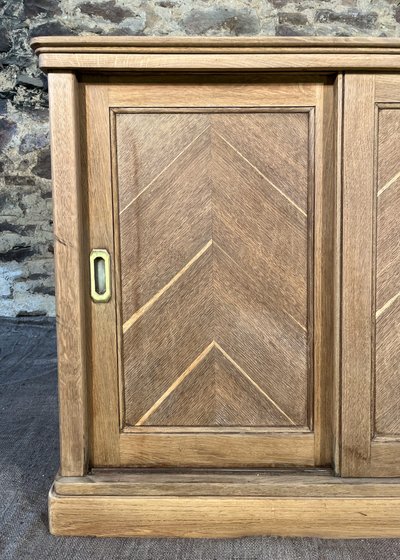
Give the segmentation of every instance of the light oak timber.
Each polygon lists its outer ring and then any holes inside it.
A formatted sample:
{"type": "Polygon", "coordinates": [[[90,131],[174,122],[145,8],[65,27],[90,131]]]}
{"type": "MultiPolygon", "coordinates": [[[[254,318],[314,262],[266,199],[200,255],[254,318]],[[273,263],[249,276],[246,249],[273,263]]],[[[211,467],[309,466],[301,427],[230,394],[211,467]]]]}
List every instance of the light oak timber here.
{"type": "MultiPolygon", "coordinates": [[[[315,104],[318,98],[316,92],[319,86],[311,76],[303,76],[298,85],[286,76],[279,75],[279,83],[275,83],[271,77],[260,76],[260,84],[254,75],[240,75],[231,83],[226,76],[210,75],[210,81],[199,84],[194,75],[181,77],[174,75],[166,82],[160,82],[160,77],[155,75],[148,81],[144,75],[138,77],[137,81],[130,83],[128,79],[119,84],[120,77],[108,86],[108,103],[99,109],[99,115],[104,115],[111,108],[116,118],[128,116],[133,113],[160,113],[166,110],[156,106],[161,104],[168,105],[167,111],[173,113],[187,113],[186,104],[190,106],[189,111],[207,114],[221,112],[227,116],[239,112],[257,113],[264,111],[274,113],[282,112],[282,106],[285,107],[284,112],[310,112],[310,106],[315,104]],[[227,83],[232,85],[232,95],[227,92],[227,83]],[[210,97],[215,107],[207,107],[210,97]],[[137,108],[127,107],[138,104],[137,108]],[[177,107],[169,109],[172,104],[177,107]],[[191,108],[192,102],[196,107],[191,108]],[[179,84],[178,88],[173,84],[179,84]],[[262,107],[258,106],[262,101],[262,107]],[[223,107],[217,107],[220,103],[223,107]],[[145,106],[151,105],[150,109],[145,106]],[[294,101],[291,95],[292,90],[294,101]]],[[[123,430],[122,438],[139,430],[129,426],[124,427],[124,418],[123,413],[121,419],[123,430]]],[[[183,431],[179,428],[167,427],[164,430],[168,433],[183,431]]],[[[274,464],[272,455],[268,455],[263,464],[274,464]]],[[[91,78],[85,88],[98,88],[91,78]]],[[[203,465],[212,465],[212,457],[208,464],[202,455],[201,460],[203,465]]],[[[142,435],[151,434],[151,428],[146,426],[146,430],[142,435]]],[[[166,449],[163,459],[165,465],[168,450],[166,449]]],[[[163,430],[157,428],[156,432],[161,435],[163,430]]],[[[313,139],[311,135],[309,144],[313,146],[313,139]]],[[[257,432],[262,433],[263,429],[256,427],[257,432]]],[[[172,457],[171,466],[177,462],[172,457]]],[[[145,457],[145,449],[139,451],[145,457]]],[[[137,440],[132,439],[133,448],[137,440]]],[[[322,460],[316,455],[315,461],[322,460]]],[[[285,464],[289,461],[284,456],[285,464]]],[[[297,453],[294,446],[292,452],[297,453]]],[[[111,138],[116,138],[114,132],[111,138]]],[[[210,432],[206,426],[205,432],[210,432]]],[[[124,384],[121,379],[120,387],[124,384]]],[[[312,131],[313,124],[309,124],[312,131]]],[[[118,209],[118,203],[114,204],[118,209]]],[[[145,442],[150,441],[146,437],[145,442]]],[[[320,81],[325,82],[323,77],[320,81]]]]}
{"type": "Polygon", "coordinates": [[[339,129],[338,124],[341,118],[338,96],[340,92],[340,84],[328,80],[317,88],[319,98],[315,111],[315,120],[322,125],[315,127],[315,160],[308,167],[316,173],[314,178],[315,188],[309,193],[308,210],[308,224],[310,253],[309,260],[309,269],[313,269],[313,273],[310,277],[308,292],[314,294],[314,298],[310,298],[309,315],[312,319],[311,332],[309,336],[309,361],[313,363],[315,400],[313,413],[314,421],[316,465],[332,465],[337,439],[337,411],[334,407],[339,397],[337,382],[337,364],[335,364],[335,348],[337,341],[335,330],[338,317],[334,312],[337,275],[335,268],[335,252],[338,248],[335,232],[338,223],[338,217],[334,212],[337,193],[340,187],[337,165],[338,150],[337,145],[339,129]]]}
{"type": "MultiPolygon", "coordinates": [[[[397,209],[400,174],[397,142],[400,101],[400,39],[366,38],[227,38],[51,37],[32,40],[42,69],[49,71],[55,214],[61,452],[61,467],[49,497],[50,528],[56,535],[225,537],[264,535],[340,537],[398,537],[400,533],[400,477],[400,450],[397,384],[400,299],[398,295],[397,209]],[[132,331],[137,312],[145,315],[146,305],[162,297],[153,268],[144,304],[123,314],[120,229],[116,148],[136,149],[129,125],[123,138],[118,138],[118,121],[141,113],[179,113],[183,124],[189,107],[194,119],[208,121],[224,106],[223,128],[231,149],[243,139],[238,125],[236,137],[228,137],[242,116],[267,110],[281,120],[280,113],[308,112],[311,150],[306,186],[307,201],[295,188],[304,182],[301,165],[282,177],[273,169],[278,189],[301,210],[308,236],[307,286],[298,286],[298,292],[313,296],[295,301],[296,321],[306,329],[308,345],[307,367],[298,367],[296,349],[288,356],[301,387],[308,383],[307,397],[291,405],[291,394],[280,391],[277,373],[271,387],[262,387],[259,360],[254,380],[247,371],[257,360],[242,361],[243,349],[220,328],[219,340],[208,339],[193,355],[215,360],[181,370],[164,393],[145,403],[137,426],[126,424],[122,366],[127,358],[119,342],[124,333],[145,343],[148,336],[132,331]],[[103,307],[94,305],[87,294],[87,256],[93,245],[109,250],[112,264],[112,301],[103,307]],[[215,425],[215,402],[209,376],[213,369],[222,377],[218,399],[223,426],[215,425]],[[205,411],[193,397],[180,409],[182,394],[201,392],[201,376],[211,406],[205,411]],[[237,374],[242,384],[251,379],[249,388],[236,384],[246,395],[246,411],[229,391],[237,374]],[[265,417],[272,426],[261,427],[256,400],[265,393],[265,417]],[[250,424],[255,426],[235,426],[235,417],[250,424]],[[330,465],[332,470],[318,470],[317,465],[330,465]]],[[[262,155],[242,143],[239,152],[268,178],[262,155]]],[[[204,237],[215,252],[224,251],[225,259],[234,245],[232,227],[229,240],[204,237]]],[[[148,175],[172,155],[166,150],[142,169],[148,175]]],[[[220,218],[234,219],[232,202],[221,199],[220,218]]],[[[281,315],[293,294],[287,290],[283,299],[275,298],[281,315]]],[[[226,168],[218,180],[227,181],[239,199],[226,168]]],[[[255,325],[260,318],[256,305],[248,309],[255,325]]],[[[265,293],[253,290],[253,295],[265,306],[265,293]]],[[[248,224],[247,242],[264,230],[253,231],[248,224]]],[[[281,278],[291,283],[293,271],[285,269],[281,278]]],[[[218,272],[220,284],[228,285],[228,274],[218,272]]],[[[275,265],[285,248],[274,249],[275,265]]],[[[262,189],[251,182],[258,201],[262,189]]],[[[294,124],[307,115],[291,115],[294,124]]],[[[241,295],[250,304],[249,289],[241,295]]],[[[239,174],[251,177],[244,165],[239,174]]],[[[255,278],[257,266],[247,266],[255,278]]],[[[219,147],[221,158],[230,151],[219,147]]],[[[229,274],[231,284],[240,275],[229,274]]],[[[150,263],[141,260],[140,270],[150,263]]],[[[187,301],[176,308],[187,309],[187,301]]]]}
{"type": "Polygon", "coordinates": [[[277,469],[252,470],[240,469],[233,470],[187,469],[171,470],[149,469],[94,469],[84,477],[64,477],[57,475],[54,484],[54,490],[57,495],[74,496],[86,495],[131,496],[241,496],[298,497],[400,497],[400,479],[344,478],[333,476],[331,470],[314,468],[309,470],[277,469]]]}
{"type": "MultiPolygon", "coordinates": [[[[173,112],[187,112],[187,108],[197,108],[200,113],[208,113],[222,106],[226,112],[243,112],[243,108],[248,108],[249,112],[258,112],[263,109],[269,109],[285,107],[288,112],[291,108],[296,111],[314,106],[317,100],[317,89],[315,85],[315,75],[294,75],[291,80],[287,74],[277,74],[275,79],[269,74],[251,73],[223,74],[215,72],[207,73],[207,79],[199,81],[197,73],[175,73],[168,74],[168,79],[160,73],[150,73],[142,72],[133,78],[119,74],[112,76],[109,81],[109,98],[117,114],[131,113],[133,107],[135,112],[146,111],[146,107],[151,107],[153,112],[165,112],[166,106],[173,112]]],[[[85,83],[94,83],[92,75],[84,74],[85,83]]]]}
{"type": "Polygon", "coordinates": [[[382,498],[284,497],[269,497],[193,496],[189,497],[147,496],[58,496],[52,489],[49,496],[49,520],[51,533],[55,535],[101,536],[186,537],[236,537],[265,535],[335,537],[345,538],[366,537],[393,537],[398,535],[400,520],[400,498],[386,497],[382,498]]]}
{"type": "Polygon", "coordinates": [[[231,433],[153,433],[149,432],[133,433],[122,433],[119,438],[120,454],[120,466],[183,467],[235,467],[314,466],[314,437],[312,433],[267,433],[236,433],[231,433]]]}
{"type": "Polygon", "coordinates": [[[399,120],[396,113],[399,109],[398,75],[345,75],[343,226],[342,363],[342,476],[373,476],[377,477],[400,476],[400,449],[398,405],[399,329],[399,303],[397,297],[399,290],[397,202],[399,184],[397,180],[400,162],[396,148],[399,120]]]}
{"type": "Polygon", "coordinates": [[[239,57],[234,54],[161,54],[101,54],[97,53],[91,54],[84,53],[71,55],[66,53],[47,53],[39,54],[39,67],[46,71],[57,69],[78,69],[83,70],[94,69],[98,71],[133,70],[178,70],[182,71],[193,70],[254,70],[268,70],[272,71],[285,70],[297,70],[300,66],[306,71],[375,70],[392,70],[400,69],[400,56],[397,52],[391,55],[383,54],[375,55],[355,54],[351,53],[346,55],[326,54],[243,54],[239,57]]]}
{"type": "Polygon", "coordinates": [[[346,74],[345,79],[343,150],[345,155],[343,162],[343,203],[342,304],[342,428],[341,439],[342,445],[341,476],[354,476],[367,474],[366,467],[370,460],[371,422],[372,367],[372,308],[373,286],[372,273],[374,269],[373,232],[374,203],[373,198],[374,160],[374,126],[375,122],[374,99],[374,75],[346,74]]]}
{"type": "Polygon", "coordinates": [[[332,281],[333,291],[333,315],[331,327],[332,343],[332,395],[331,410],[332,414],[333,466],[336,474],[340,475],[341,433],[341,309],[341,294],[342,222],[342,167],[343,113],[344,75],[340,74],[336,77],[334,94],[335,130],[335,151],[333,156],[335,163],[335,179],[333,199],[334,222],[333,227],[334,236],[332,252],[333,277],[332,281]]]}
{"type": "Polygon", "coordinates": [[[110,49],[117,50],[130,49],[134,51],[147,52],[152,49],[157,49],[161,52],[168,52],[173,49],[184,51],[219,50],[224,48],[231,52],[235,49],[239,52],[244,49],[251,49],[256,52],[260,49],[277,50],[289,49],[293,52],[323,51],[334,52],[351,51],[355,49],[368,53],[380,51],[396,51],[400,46],[400,40],[396,38],[362,37],[227,37],[206,37],[202,36],[186,37],[145,37],[123,36],[100,36],[41,36],[36,37],[31,40],[31,47],[37,52],[41,52],[41,50],[62,52],[66,49],[76,52],[86,49],[104,50],[108,52],[110,49]]]}
{"type": "MultiPolygon", "coordinates": [[[[91,408],[90,423],[92,448],[91,453],[91,463],[112,466],[119,462],[119,451],[117,440],[119,432],[118,406],[118,360],[116,343],[117,337],[116,307],[115,303],[117,280],[114,276],[111,280],[111,301],[104,305],[90,302],[88,307],[91,332],[90,362],[91,368],[91,383],[90,402],[91,408]]],[[[84,87],[87,130],[87,179],[89,230],[88,234],[90,247],[107,249],[110,254],[113,268],[116,259],[114,254],[113,204],[111,182],[110,136],[108,118],[108,111],[101,112],[108,102],[108,90],[104,87],[90,88],[84,87]]]]}
{"type": "Polygon", "coordinates": [[[60,449],[61,472],[68,476],[85,474],[88,460],[87,376],[87,357],[86,353],[87,325],[85,302],[85,253],[83,211],[84,206],[81,182],[80,126],[78,81],[73,73],[59,73],[49,75],[50,90],[49,95],[50,106],[52,174],[56,278],[57,310],[58,385],[59,389],[60,449]]]}
{"type": "Polygon", "coordinates": [[[301,68],[305,70],[350,70],[373,69],[387,70],[400,68],[400,43],[399,39],[365,38],[306,38],[302,37],[280,38],[203,38],[197,37],[183,38],[87,37],[39,37],[32,40],[32,46],[39,56],[39,64],[44,69],[72,68],[106,70],[132,70],[157,68],[170,69],[236,69],[240,68],[253,69],[268,69],[272,70],[301,68]]]}

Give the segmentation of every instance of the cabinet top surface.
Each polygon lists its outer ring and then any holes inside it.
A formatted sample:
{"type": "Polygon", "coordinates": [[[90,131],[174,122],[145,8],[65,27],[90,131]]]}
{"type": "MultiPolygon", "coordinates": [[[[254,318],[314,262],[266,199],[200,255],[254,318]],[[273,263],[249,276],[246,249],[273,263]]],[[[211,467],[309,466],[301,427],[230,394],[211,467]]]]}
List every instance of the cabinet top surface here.
{"type": "Polygon", "coordinates": [[[47,71],[55,69],[112,71],[129,70],[208,70],[247,70],[335,70],[400,70],[400,38],[319,37],[153,37],[51,36],[34,38],[30,44],[39,56],[39,66],[47,71]]]}
{"type": "Polygon", "coordinates": [[[400,38],[364,37],[251,37],[244,36],[240,37],[217,37],[177,36],[159,37],[151,36],[146,37],[128,36],[43,36],[32,39],[31,45],[34,50],[39,52],[44,49],[54,52],[60,52],[67,48],[77,52],[82,52],[89,48],[95,51],[105,52],[117,47],[121,49],[128,48],[161,48],[167,52],[171,49],[179,48],[195,52],[199,49],[208,48],[218,49],[223,48],[252,48],[256,49],[271,48],[278,49],[286,47],[301,49],[319,48],[324,52],[327,48],[341,51],[344,48],[351,49],[364,48],[370,50],[377,49],[400,49],[400,38]]]}

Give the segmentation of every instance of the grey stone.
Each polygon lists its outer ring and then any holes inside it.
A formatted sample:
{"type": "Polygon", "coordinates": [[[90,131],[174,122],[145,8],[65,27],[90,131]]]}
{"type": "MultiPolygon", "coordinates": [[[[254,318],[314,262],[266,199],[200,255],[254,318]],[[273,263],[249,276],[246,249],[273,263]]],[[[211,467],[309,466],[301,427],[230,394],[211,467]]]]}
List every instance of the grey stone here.
{"type": "Polygon", "coordinates": [[[66,26],[58,21],[50,21],[43,24],[32,27],[30,35],[31,37],[44,36],[48,35],[49,36],[59,35],[64,36],[73,35],[77,35],[76,31],[66,26]]]}
{"type": "Polygon", "coordinates": [[[33,234],[36,228],[34,225],[19,225],[6,222],[2,222],[4,223],[0,223],[0,232],[7,232],[16,233],[22,236],[26,236],[31,235],[33,234]]]}
{"type": "Polygon", "coordinates": [[[16,316],[19,317],[37,317],[46,316],[47,314],[45,310],[31,310],[33,311],[25,310],[21,310],[20,312],[19,310],[16,316]]]}
{"type": "Polygon", "coordinates": [[[315,21],[319,23],[339,23],[344,24],[361,29],[373,29],[377,22],[378,14],[374,12],[361,12],[355,9],[349,10],[346,12],[335,12],[330,9],[317,10],[315,21]]]}
{"type": "Polygon", "coordinates": [[[0,27],[0,53],[9,51],[12,47],[12,43],[10,35],[8,31],[5,27],[0,27]]]}
{"type": "Polygon", "coordinates": [[[51,166],[50,149],[46,149],[39,153],[36,165],[33,167],[32,171],[36,176],[47,179],[51,179],[51,166]]]}
{"type": "Polygon", "coordinates": [[[298,12],[292,12],[290,13],[280,13],[278,17],[279,21],[279,24],[300,25],[304,25],[308,23],[308,19],[306,15],[298,12]]]}
{"type": "Polygon", "coordinates": [[[91,16],[98,16],[106,20],[108,20],[114,23],[118,23],[122,22],[126,18],[134,16],[134,14],[130,9],[126,8],[116,5],[114,1],[110,0],[105,2],[86,2],[80,5],[79,7],[82,13],[87,14],[91,16]]]}
{"type": "Polygon", "coordinates": [[[0,118],[0,150],[3,150],[11,140],[13,136],[17,129],[16,123],[6,118],[0,118]]]}
{"type": "Polygon", "coordinates": [[[271,0],[271,4],[275,7],[277,8],[281,8],[287,5],[291,0],[271,0]]]}
{"type": "Polygon", "coordinates": [[[32,293],[39,294],[41,294],[53,296],[55,295],[55,288],[52,286],[48,286],[40,285],[32,288],[32,293]]]}
{"type": "Polygon", "coordinates": [[[17,85],[22,85],[28,87],[38,88],[42,88],[45,86],[45,82],[43,78],[44,77],[38,76],[40,77],[30,76],[26,74],[20,74],[17,78],[17,85]]]}
{"type": "Polygon", "coordinates": [[[5,185],[15,186],[24,185],[34,185],[35,181],[33,177],[29,175],[28,176],[24,175],[15,175],[17,174],[11,175],[6,174],[5,173],[4,178],[5,185]]]}
{"type": "Polygon", "coordinates": [[[0,263],[0,280],[1,314],[54,314],[51,206],[49,137],[48,132],[48,103],[46,77],[37,73],[37,61],[29,47],[29,38],[40,35],[79,35],[84,34],[119,35],[273,35],[283,36],[304,35],[377,35],[400,36],[400,0],[306,0],[300,3],[293,0],[246,0],[242,2],[231,0],[217,0],[212,3],[206,0],[67,0],[0,0],[0,251],[6,254],[6,260],[0,263]]]}
{"type": "Polygon", "coordinates": [[[26,154],[36,150],[39,150],[43,148],[48,146],[49,142],[49,135],[47,130],[46,132],[36,133],[28,133],[23,137],[19,146],[19,152],[22,154],[26,154]]]}
{"type": "Polygon", "coordinates": [[[158,2],[157,1],[157,5],[164,8],[172,8],[176,6],[176,2],[174,2],[170,0],[162,0],[158,2]]]}
{"type": "Polygon", "coordinates": [[[5,262],[9,261],[13,261],[20,262],[34,255],[36,251],[30,245],[17,245],[13,247],[7,251],[0,252],[0,261],[5,262]]]}
{"type": "Polygon", "coordinates": [[[61,14],[60,4],[59,0],[24,0],[24,13],[27,18],[36,17],[34,16],[43,15],[53,16],[56,15],[61,14]]]}
{"type": "Polygon", "coordinates": [[[259,20],[254,12],[247,9],[214,8],[205,10],[194,10],[186,17],[184,22],[187,33],[193,35],[201,35],[209,32],[228,31],[234,35],[253,35],[258,33],[260,28],[259,20]]]}
{"type": "Polygon", "coordinates": [[[309,28],[291,26],[286,24],[277,25],[275,30],[277,36],[309,36],[313,35],[312,29],[307,29],[309,28]]]}

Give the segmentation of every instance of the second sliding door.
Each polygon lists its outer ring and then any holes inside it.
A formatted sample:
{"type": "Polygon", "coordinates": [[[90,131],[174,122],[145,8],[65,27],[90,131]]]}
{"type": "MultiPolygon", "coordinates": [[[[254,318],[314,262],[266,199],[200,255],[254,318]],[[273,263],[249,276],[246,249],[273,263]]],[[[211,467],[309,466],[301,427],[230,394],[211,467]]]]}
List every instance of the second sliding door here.
{"type": "Polygon", "coordinates": [[[342,404],[342,475],[347,476],[400,476],[400,221],[400,75],[347,74],[345,78],[344,117],[343,250],[343,290],[342,359],[343,363],[342,404]]]}
{"type": "Polygon", "coordinates": [[[110,84],[84,83],[87,113],[89,249],[105,249],[111,254],[112,294],[108,303],[90,303],[92,343],[92,465],[97,466],[183,466],[200,467],[309,466],[331,464],[333,449],[333,336],[335,158],[335,88],[328,78],[302,79],[239,74],[225,75],[138,77],[110,84]]]}

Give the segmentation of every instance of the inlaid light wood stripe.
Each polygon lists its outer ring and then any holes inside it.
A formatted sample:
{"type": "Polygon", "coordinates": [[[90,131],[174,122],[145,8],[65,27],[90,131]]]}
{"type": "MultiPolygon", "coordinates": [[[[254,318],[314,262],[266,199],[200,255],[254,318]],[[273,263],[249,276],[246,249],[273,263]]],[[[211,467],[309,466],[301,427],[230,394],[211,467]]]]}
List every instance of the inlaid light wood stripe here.
{"type": "Polygon", "coordinates": [[[128,209],[144,192],[148,190],[153,183],[181,157],[209,128],[209,124],[205,129],[190,142],[175,158],[154,177],[133,199],[120,211],[120,215],[128,209]]]}
{"type": "Polygon", "coordinates": [[[400,296],[400,292],[399,292],[394,296],[379,309],[376,313],[376,318],[378,318],[395,302],[400,296]]]}
{"type": "Polygon", "coordinates": [[[175,276],[144,305],[131,316],[123,325],[123,333],[126,333],[129,329],[155,302],[159,300],[162,295],[179,280],[182,276],[212,245],[213,241],[211,239],[175,276]]]}
{"type": "MultiPolygon", "coordinates": [[[[225,250],[221,248],[221,246],[214,241],[213,240],[213,244],[228,258],[233,262],[235,266],[239,269],[247,276],[249,276],[249,273],[230,256],[225,250]]],[[[297,321],[287,310],[282,307],[280,310],[284,313],[295,323],[305,332],[307,332],[307,328],[297,321]]]]}
{"type": "Polygon", "coordinates": [[[180,376],[176,380],[165,392],[153,405],[139,420],[135,425],[140,426],[144,424],[147,420],[160,406],[165,400],[182,382],[186,378],[205,358],[214,347],[216,343],[211,342],[180,376]]]}
{"type": "Polygon", "coordinates": [[[377,195],[378,197],[392,185],[393,185],[400,176],[400,170],[396,175],[389,180],[378,192],[377,195]]]}
{"type": "Polygon", "coordinates": [[[218,133],[216,134],[228,145],[245,161],[262,177],[293,206],[302,214],[307,217],[307,214],[289,197],[277,186],[267,177],[253,164],[227,140],[221,135],[218,133]]]}
{"type": "Polygon", "coordinates": [[[232,363],[237,370],[267,399],[280,413],[286,417],[286,418],[291,424],[296,425],[296,424],[282,409],[254,380],[241,368],[239,364],[238,365],[229,354],[227,354],[219,344],[215,342],[215,347],[223,354],[226,359],[232,363]]]}

